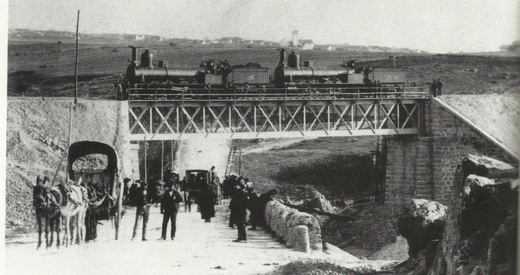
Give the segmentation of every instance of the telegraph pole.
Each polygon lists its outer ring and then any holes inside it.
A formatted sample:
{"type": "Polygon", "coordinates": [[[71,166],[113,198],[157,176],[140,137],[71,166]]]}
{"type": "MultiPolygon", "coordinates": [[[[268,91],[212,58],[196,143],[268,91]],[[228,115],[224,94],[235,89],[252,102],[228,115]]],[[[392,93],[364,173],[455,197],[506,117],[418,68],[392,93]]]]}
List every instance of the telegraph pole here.
{"type": "Polygon", "coordinates": [[[75,76],[74,89],[74,106],[78,105],[77,104],[77,86],[78,78],[77,74],[78,68],[78,40],[79,24],[80,10],[78,10],[77,17],[76,36],[76,46],[75,65],[75,71],[74,78],[75,76]]]}

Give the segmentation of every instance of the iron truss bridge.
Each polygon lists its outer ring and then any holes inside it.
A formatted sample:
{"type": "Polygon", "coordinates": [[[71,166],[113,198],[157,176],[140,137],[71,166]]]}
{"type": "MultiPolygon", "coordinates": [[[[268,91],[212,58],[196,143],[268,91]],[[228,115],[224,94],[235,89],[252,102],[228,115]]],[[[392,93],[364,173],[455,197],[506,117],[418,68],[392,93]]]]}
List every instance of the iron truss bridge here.
{"type": "Polygon", "coordinates": [[[129,89],[129,117],[131,140],[164,140],[187,139],[194,137],[221,137],[237,139],[303,137],[386,135],[418,135],[424,120],[425,103],[430,94],[424,89],[414,87],[397,90],[366,91],[359,89],[261,89],[226,92],[226,90],[204,89],[197,90],[177,88],[163,89],[129,89]]]}

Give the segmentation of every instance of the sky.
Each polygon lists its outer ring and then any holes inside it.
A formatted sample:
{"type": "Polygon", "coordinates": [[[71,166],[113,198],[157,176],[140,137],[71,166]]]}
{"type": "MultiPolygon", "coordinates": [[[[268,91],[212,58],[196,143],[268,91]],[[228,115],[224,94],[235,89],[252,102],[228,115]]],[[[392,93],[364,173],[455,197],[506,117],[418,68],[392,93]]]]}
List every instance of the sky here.
{"type": "Polygon", "coordinates": [[[170,38],[218,38],[228,36],[237,36],[248,39],[259,39],[279,42],[283,39],[290,39],[292,30],[298,30],[301,37],[311,39],[318,44],[330,44],[373,45],[395,47],[404,47],[435,52],[453,52],[498,51],[500,46],[519,39],[520,11],[520,0],[438,0],[434,1],[416,0],[301,0],[295,1],[267,0],[117,0],[54,0],[50,1],[34,0],[9,0],[9,29],[24,28],[43,30],[65,30],[74,32],[77,10],[81,10],[80,23],[80,33],[116,33],[160,35],[170,38]]]}

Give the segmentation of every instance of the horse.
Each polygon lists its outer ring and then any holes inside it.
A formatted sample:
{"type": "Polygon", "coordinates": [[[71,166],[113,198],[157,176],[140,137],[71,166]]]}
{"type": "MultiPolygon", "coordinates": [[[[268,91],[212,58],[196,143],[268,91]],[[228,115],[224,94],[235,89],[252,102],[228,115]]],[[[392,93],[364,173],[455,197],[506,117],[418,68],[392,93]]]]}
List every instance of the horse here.
{"type": "Polygon", "coordinates": [[[86,188],[78,185],[82,182],[80,178],[77,186],[70,183],[68,184],[63,183],[54,188],[61,193],[64,199],[60,207],[64,225],[65,236],[62,243],[68,246],[69,242],[74,245],[77,239],[79,244],[82,244],[84,240],[85,226],[85,215],[88,205],[88,192],[86,188]],[[75,235],[73,231],[74,228],[77,230],[75,235]],[[71,222],[73,223],[71,227],[71,222]]]}
{"type": "Polygon", "coordinates": [[[60,205],[62,200],[61,193],[50,190],[45,186],[49,178],[46,176],[42,179],[37,175],[36,183],[33,187],[33,204],[36,210],[36,216],[38,227],[38,242],[37,249],[39,249],[41,245],[42,223],[43,219],[45,222],[45,228],[46,248],[52,247],[53,241],[54,231],[56,231],[57,239],[57,249],[60,245],[60,234],[61,212],[60,205]],[[51,237],[49,242],[48,235],[48,230],[49,226],[51,231],[51,237]]]}

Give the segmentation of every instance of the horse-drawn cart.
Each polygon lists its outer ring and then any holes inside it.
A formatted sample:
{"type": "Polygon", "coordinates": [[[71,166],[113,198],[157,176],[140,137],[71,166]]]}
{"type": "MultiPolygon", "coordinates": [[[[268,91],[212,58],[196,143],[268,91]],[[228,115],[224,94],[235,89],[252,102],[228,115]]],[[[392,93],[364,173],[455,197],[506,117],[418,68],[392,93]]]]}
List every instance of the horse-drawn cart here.
{"type": "Polygon", "coordinates": [[[190,195],[197,200],[201,192],[206,190],[209,188],[215,196],[216,202],[219,200],[220,190],[219,178],[214,175],[211,175],[211,171],[208,170],[194,169],[191,170],[186,170],[186,180],[183,184],[181,188],[182,191],[189,192],[190,195]]]}
{"type": "Polygon", "coordinates": [[[111,146],[103,143],[90,141],[82,141],[74,143],[69,147],[68,156],[68,165],[67,169],[69,179],[77,182],[81,179],[87,189],[91,189],[107,195],[107,202],[112,201],[106,205],[104,211],[101,211],[96,217],[96,224],[98,219],[113,219],[115,227],[115,239],[118,240],[119,231],[119,227],[121,216],[124,186],[120,177],[120,163],[115,149],[111,146]],[[102,169],[81,168],[77,170],[74,169],[74,162],[83,157],[96,154],[105,155],[107,160],[106,168],[102,169]]]}

